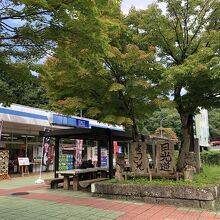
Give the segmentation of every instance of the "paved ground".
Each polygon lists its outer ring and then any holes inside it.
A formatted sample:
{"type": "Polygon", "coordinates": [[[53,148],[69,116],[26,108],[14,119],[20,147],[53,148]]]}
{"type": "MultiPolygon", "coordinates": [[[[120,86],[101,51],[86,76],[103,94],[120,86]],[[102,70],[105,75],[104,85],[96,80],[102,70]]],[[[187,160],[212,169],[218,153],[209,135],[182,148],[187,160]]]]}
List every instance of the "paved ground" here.
{"type": "MultiPolygon", "coordinates": [[[[188,208],[176,208],[175,206],[157,205],[140,203],[101,199],[92,197],[90,193],[86,192],[81,192],[65,191],[62,189],[54,190],[48,189],[47,185],[35,185],[34,181],[37,179],[37,176],[30,176],[32,177],[16,178],[9,180],[0,181],[0,219],[9,220],[15,219],[20,220],[37,219],[41,220],[45,219],[49,220],[52,219],[75,220],[79,219],[92,220],[98,219],[105,220],[115,219],[120,220],[127,220],[131,219],[138,220],[146,219],[153,220],[199,220],[220,219],[220,212],[209,212],[202,210],[196,210],[188,208]],[[15,195],[20,192],[27,192],[27,195],[15,195]]],[[[48,174],[43,176],[43,178],[48,178],[53,174],[48,174]]]]}

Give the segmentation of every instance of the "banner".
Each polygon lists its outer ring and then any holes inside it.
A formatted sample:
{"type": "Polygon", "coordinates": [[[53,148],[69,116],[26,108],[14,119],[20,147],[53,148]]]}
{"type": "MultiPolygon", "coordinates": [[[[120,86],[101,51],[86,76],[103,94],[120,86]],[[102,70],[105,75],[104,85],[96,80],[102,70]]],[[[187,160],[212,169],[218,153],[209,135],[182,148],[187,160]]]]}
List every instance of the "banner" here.
{"type": "Polygon", "coordinates": [[[43,154],[42,161],[42,165],[47,166],[48,164],[49,151],[50,145],[50,139],[52,138],[48,137],[44,137],[43,140],[43,154]]]}
{"type": "Polygon", "coordinates": [[[83,144],[83,140],[78,140],[77,138],[76,143],[76,150],[77,148],[76,153],[76,160],[75,165],[78,166],[81,164],[82,160],[82,154],[83,144]]]}
{"type": "Polygon", "coordinates": [[[113,141],[114,151],[114,158],[116,161],[116,156],[118,152],[118,145],[117,141],[113,141]]]}
{"type": "Polygon", "coordinates": [[[0,121],[0,140],[1,142],[1,137],[3,125],[3,121],[4,120],[0,121]]]}

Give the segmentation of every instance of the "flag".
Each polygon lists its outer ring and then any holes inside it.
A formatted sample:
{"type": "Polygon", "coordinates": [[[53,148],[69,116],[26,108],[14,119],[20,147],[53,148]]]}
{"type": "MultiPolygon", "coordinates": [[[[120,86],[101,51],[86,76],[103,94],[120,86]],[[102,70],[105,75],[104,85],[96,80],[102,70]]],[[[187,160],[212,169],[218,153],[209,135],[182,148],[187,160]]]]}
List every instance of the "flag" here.
{"type": "Polygon", "coordinates": [[[1,137],[3,125],[3,121],[4,120],[0,121],[0,140],[1,142],[1,137]]]}
{"type": "MultiPolygon", "coordinates": [[[[49,137],[44,137],[43,140],[43,154],[42,161],[42,165],[47,166],[48,164],[49,150],[50,146],[50,142],[51,138],[49,137]]],[[[48,130],[45,130],[46,133],[48,130]]]]}
{"type": "Polygon", "coordinates": [[[82,152],[83,146],[82,148],[83,144],[83,140],[78,140],[77,138],[76,143],[76,166],[79,166],[81,164],[82,160],[82,152]]]}
{"type": "Polygon", "coordinates": [[[114,157],[116,160],[116,156],[118,152],[118,145],[117,141],[115,141],[113,142],[114,150],[114,157]]]}

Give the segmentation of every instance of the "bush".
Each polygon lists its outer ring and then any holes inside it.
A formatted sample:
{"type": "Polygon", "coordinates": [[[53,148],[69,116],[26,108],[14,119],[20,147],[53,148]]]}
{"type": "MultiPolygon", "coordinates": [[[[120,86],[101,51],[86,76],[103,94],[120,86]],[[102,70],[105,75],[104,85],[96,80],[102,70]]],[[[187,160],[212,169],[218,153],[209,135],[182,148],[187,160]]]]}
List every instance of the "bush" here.
{"type": "Polygon", "coordinates": [[[220,165],[220,151],[205,151],[207,152],[202,152],[201,155],[201,160],[203,164],[214,165],[220,165]]]}

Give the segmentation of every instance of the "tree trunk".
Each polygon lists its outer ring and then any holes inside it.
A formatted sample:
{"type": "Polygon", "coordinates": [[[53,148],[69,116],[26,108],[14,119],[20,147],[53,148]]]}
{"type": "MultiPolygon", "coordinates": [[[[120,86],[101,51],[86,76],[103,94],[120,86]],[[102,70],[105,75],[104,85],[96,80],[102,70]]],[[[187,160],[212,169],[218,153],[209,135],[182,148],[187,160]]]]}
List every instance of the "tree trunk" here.
{"type": "Polygon", "coordinates": [[[189,114],[181,114],[180,112],[181,121],[182,125],[183,143],[182,143],[179,155],[178,162],[177,166],[179,170],[183,170],[183,168],[187,165],[187,154],[188,156],[190,152],[195,152],[194,143],[194,138],[193,119],[193,115],[189,114]]]}
{"type": "Polygon", "coordinates": [[[138,142],[139,140],[138,128],[136,124],[136,123],[132,125],[132,137],[134,142],[138,142]]]}

